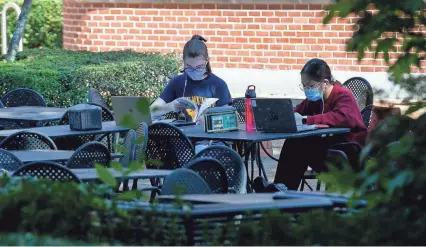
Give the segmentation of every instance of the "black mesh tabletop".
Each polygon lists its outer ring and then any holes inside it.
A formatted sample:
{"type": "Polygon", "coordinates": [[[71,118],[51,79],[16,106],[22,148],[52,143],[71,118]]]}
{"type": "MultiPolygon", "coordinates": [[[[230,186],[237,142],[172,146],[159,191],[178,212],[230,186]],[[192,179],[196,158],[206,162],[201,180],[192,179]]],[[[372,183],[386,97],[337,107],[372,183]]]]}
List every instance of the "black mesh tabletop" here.
{"type": "Polygon", "coordinates": [[[37,132],[50,137],[51,138],[74,136],[94,134],[103,134],[108,133],[125,132],[130,129],[120,126],[116,125],[115,121],[108,121],[106,122],[102,122],[102,129],[96,130],[86,130],[82,131],[78,130],[71,130],[69,125],[64,125],[50,126],[22,129],[4,130],[0,131],[0,137],[6,137],[16,132],[26,130],[37,132]]]}
{"type": "Polygon", "coordinates": [[[341,134],[345,134],[350,132],[350,128],[333,128],[319,129],[310,131],[306,131],[297,133],[274,133],[256,132],[258,131],[251,132],[247,132],[243,130],[226,132],[206,133],[203,126],[198,125],[196,126],[191,126],[179,127],[183,132],[186,136],[192,139],[210,140],[237,141],[258,142],[275,140],[297,138],[316,136],[329,136],[341,134]]]}
{"type": "Polygon", "coordinates": [[[60,119],[66,111],[66,108],[45,107],[37,106],[24,106],[20,107],[16,107],[0,108],[0,119],[18,120],[37,121],[56,121],[60,119]]]}
{"type": "MultiPolygon", "coordinates": [[[[13,154],[22,162],[24,163],[33,162],[48,161],[52,161],[61,162],[66,161],[71,157],[74,152],[75,151],[61,150],[20,150],[16,151],[9,151],[13,154]]],[[[110,155],[113,157],[111,158],[119,158],[123,156],[123,154],[118,153],[114,153],[110,155]]]]}
{"type": "MultiPolygon", "coordinates": [[[[172,172],[172,170],[165,170],[149,169],[145,169],[143,170],[134,172],[127,175],[126,178],[131,179],[139,179],[160,178],[164,178],[172,172]]],[[[81,180],[85,182],[87,181],[91,181],[98,180],[98,175],[95,168],[84,168],[82,169],[71,169],[78,177],[81,180]]],[[[107,169],[110,171],[115,178],[121,178],[122,176],[122,172],[118,172],[111,168],[107,169]]]]}

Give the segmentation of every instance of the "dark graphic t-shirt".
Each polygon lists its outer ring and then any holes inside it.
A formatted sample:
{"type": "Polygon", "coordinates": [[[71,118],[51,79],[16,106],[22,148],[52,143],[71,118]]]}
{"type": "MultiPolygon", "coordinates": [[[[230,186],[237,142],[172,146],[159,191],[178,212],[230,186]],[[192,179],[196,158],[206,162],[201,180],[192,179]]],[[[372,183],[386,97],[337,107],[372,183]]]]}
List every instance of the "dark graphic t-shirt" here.
{"type": "MultiPolygon", "coordinates": [[[[201,81],[193,81],[184,73],[175,77],[169,82],[160,96],[166,103],[169,103],[176,99],[181,97],[185,97],[191,100],[196,103],[198,107],[208,98],[218,98],[218,100],[214,106],[220,106],[227,105],[233,102],[228,88],[226,83],[220,78],[213,74],[208,75],[206,78],[201,81]],[[185,80],[187,80],[186,87],[185,86],[185,80]]],[[[185,113],[187,120],[190,121],[190,117],[185,113]]]]}

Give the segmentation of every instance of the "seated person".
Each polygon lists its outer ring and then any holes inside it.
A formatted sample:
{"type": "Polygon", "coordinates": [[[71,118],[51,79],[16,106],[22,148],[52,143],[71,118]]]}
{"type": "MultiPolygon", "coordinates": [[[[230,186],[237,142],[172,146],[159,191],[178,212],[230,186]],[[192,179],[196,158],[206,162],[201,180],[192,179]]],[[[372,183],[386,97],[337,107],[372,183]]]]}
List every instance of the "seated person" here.
{"type": "Polygon", "coordinates": [[[211,67],[209,61],[208,50],[204,38],[198,35],[194,35],[185,45],[183,51],[184,73],[175,77],[169,82],[160,96],[150,105],[151,114],[154,119],[169,112],[183,112],[187,121],[192,121],[192,117],[186,110],[186,106],[175,99],[183,97],[190,99],[199,106],[204,102],[206,98],[219,98],[214,106],[222,106],[232,103],[232,99],[226,83],[219,77],[212,73],[211,67]]]}
{"type": "MultiPolygon", "coordinates": [[[[331,127],[351,128],[351,132],[344,136],[326,137],[328,138],[316,137],[310,137],[291,139],[286,140],[282,148],[275,177],[274,184],[282,183],[290,190],[297,190],[305,172],[309,166],[316,172],[326,171],[325,162],[327,151],[333,144],[345,142],[355,142],[362,146],[364,145],[367,133],[367,129],[362,120],[360,110],[354,97],[351,91],[341,86],[339,82],[334,80],[329,67],[325,61],[320,59],[312,59],[305,64],[301,71],[301,79],[302,83],[301,88],[305,91],[306,99],[296,106],[294,110],[297,124],[309,124],[327,125],[331,127]]],[[[264,180],[262,185],[262,183],[257,182],[255,186],[262,190],[262,186],[268,186],[264,180]]]]}
{"type": "MultiPolygon", "coordinates": [[[[169,82],[160,96],[154,101],[150,107],[152,118],[155,119],[169,112],[181,112],[185,117],[186,121],[193,121],[194,113],[184,104],[179,102],[177,98],[185,97],[191,100],[199,106],[208,98],[218,98],[218,101],[210,107],[228,105],[232,103],[232,99],[227,85],[224,80],[213,74],[209,61],[208,50],[204,38],[198,35],[194,35],[185,45],[183,51],[184,73],[175,77],[169,82]]],[[[196,153],[209,145],[208,141],[197,142],[196,148],[196,153]]],[[[201,118],[197,124],[204,124],[204,118],[201,118]]]]}

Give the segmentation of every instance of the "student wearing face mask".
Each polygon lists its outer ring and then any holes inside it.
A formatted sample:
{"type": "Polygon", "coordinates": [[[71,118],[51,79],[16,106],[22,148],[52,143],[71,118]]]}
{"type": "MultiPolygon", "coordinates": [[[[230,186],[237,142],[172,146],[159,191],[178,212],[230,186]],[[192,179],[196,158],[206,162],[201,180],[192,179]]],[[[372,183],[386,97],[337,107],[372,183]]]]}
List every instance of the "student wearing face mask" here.
{"type": "Polygon", "coordinates": [[[159,98],[154,101],[151,106],[151,114],[153,118],[155,118],[171,111],[184,113],[187,120],[188,121],[192,120],[190,115],[186,111],[184,105],[175,100],[181,97],[186,97],[194,102],[199,106],[203,103],[206,98],[219,98],[215,105],[216,106],[222,106],[232,103],[232,99],[228,87],[224,80],[212,73],[211,67],[209,61],[208,49],[205,43],[206,39],[198,35],[194,35],[185,45],[183,51],[184,73],[173,78],[167,85],[159,98]]]}
{"type": "MultiPolygon", "coordinates": [[[[304,173],[309,165],[315,172],[320,172],[325,170],[325,160],[327,152],[331,145],[344,142],[355,142],[363,146],[366,138],[367,130],[363,122],[358,105],[352,93],[349,89],[343,87],[339,82],[334,80],[329,67],[325,61],[320,59],[312,59],[305,64],[301,71],[301,88],[305,93],[306,99],[296,106],[294,112],[297,124],[320,125],[327,125],[331,127],[351,128],[351,132],[344,136],[337,136],[328,138],[316,137],[311,137],[291,139],[286,140],[282,148],[274,182],[276,184],[283,184],[290,190],[297,190],[302,179],[304,173]]],[[[260,176],[255,183],[255,189],[262,191],[267,187],[271,187],[260,176]]]]}

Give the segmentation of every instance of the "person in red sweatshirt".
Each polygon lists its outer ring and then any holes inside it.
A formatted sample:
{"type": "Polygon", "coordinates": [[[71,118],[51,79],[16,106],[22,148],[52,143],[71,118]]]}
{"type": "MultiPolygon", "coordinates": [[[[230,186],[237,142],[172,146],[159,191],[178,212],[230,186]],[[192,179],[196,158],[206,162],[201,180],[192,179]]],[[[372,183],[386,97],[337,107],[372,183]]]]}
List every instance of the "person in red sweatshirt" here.
{"type": "Polygon", "coordinates": [[[344,142],[355,142],[363,147],[367,133],[367,129],[362,120],[360,110],[354,97],[350,90],[341,86],[340,82],[334,80],[331,74],[331,70],[325,61],[320,59],[312,59],[305,64],[301,71],[301,89],[305,91],[306,99],[296,106],[294,110],[297,124],[320,125],[327,125],[331,127],[351,128],[351,132],[344,136],[338,136],[325,138],[319,137],[311,137],[291,139],[286,140],[282,148],[274,182],[275,184],[282,183],[290,190],[297,190],[304,173],[309,165],[315,172],[320,172],[325,170],[325,160],[327,152],[331,145],[344,142]]]}

